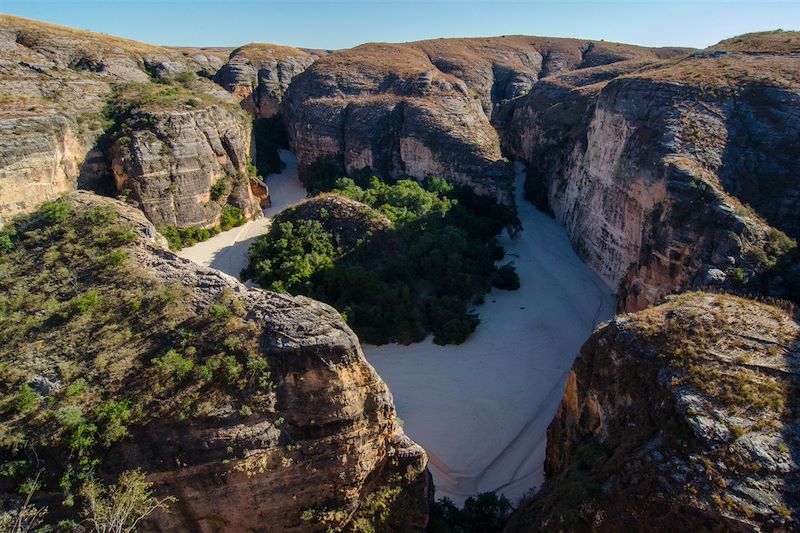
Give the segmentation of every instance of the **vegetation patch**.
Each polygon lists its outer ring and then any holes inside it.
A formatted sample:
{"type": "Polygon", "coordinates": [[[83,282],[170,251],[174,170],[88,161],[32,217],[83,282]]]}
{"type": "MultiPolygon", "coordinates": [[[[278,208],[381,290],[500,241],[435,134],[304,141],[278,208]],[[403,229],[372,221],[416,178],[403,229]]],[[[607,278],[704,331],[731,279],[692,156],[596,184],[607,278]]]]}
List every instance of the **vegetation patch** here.
{"type": "Polygon", "coordinates": [[[167,239],[170,249],[174,251],[193,245],[206,240],[221,232],[227,231],[233,228],[242,225],[248,221],[240,208],[230,205],[224,205],[221,210],[220,221],[218,225],[208,228],[204,228],[199,226],[179,227],[163,224],[157,226],[158,231],[167,239]]]}
{"type": "MultiPolygon", "coordinates": [[[[362,220],[387,219],[386,227],[376,232],[376,228],[366,224],[360,242],[344,238],[334,225],[325,226],[327,213],[316,212],[309,218],[286,217],[276,220],[269,232],[251,246],[249,266],[242,272],[243,279],[251,279],[267,289],[309,296],[335,306],[363,341],[374,344],[393,342],[409,343],[420,341],[431,331],[437,344],[462,343],[480,322],[470,306],[494,285],[506,288],[516,288],[518,281],[511,265],[498,269],[494,262],[505,255],[496,238],[503,228],[519,226],[514,212],[466,189],[457,189],[438,178],[427,179],[422,185],[412,180],[400,180],[391,184],[374,177],[360,177],[358,181],[343,177],[335,181],[335,194],[362,204],[362,220]]],[[[326,188],[330,179],[316,180],[312,188],[326,188]]]]}
{"type": "Polygon", "coordinates": [[[428,533],[502,533],[513,509],[510,501],[503,496],[498,496],[491,492],[485,492],[469,498],[465,501],[464,505],[460,510],[449,498],[442,498],[433,504],[430,511],[428,529],[428,533]]]}
{"type": "MultiPolygon", "coordinates": [[[[224,290],[213,304],[198,311],[184,286],[162,282],[130,260],[137,247],[137,230],[108,205],[92,206],[66,199],[44,205],[37,213],[18,219],[2,232],[0,259],[0,479],[5,511],[18,511],[31,493],[30,504],[36,506],[39,494],[48,494],[48,516],[82,522],[90,512],[99,516],[117,488],[101,489],[110,474],[103,470],[104,460],[118,442],[127,438],[134,428],[145,428],[150,421],[204,416],[217,407],[214,400],[224,396],[251,413],[266,413],[272,386],[268,361],[259,353],[259,328],[243,319],[246,304],[224,290]]],[[[139,486],[139,496],[148,492],[130,476],[119,481],[139,486]]]]}

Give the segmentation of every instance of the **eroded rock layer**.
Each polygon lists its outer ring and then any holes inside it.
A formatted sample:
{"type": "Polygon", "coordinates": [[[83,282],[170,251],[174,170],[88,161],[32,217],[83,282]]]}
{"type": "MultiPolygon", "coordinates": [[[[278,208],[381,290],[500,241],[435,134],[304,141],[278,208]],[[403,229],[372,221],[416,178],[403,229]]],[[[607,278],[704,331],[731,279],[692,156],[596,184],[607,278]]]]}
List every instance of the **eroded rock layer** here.
{"type": "Polygon", "coordinates": [[[797,345],[800,327],[793,317],[781,309],[731,296],[688,293],[660,306],[614,320],[597,331],[584,346],[571,371],[562,403],[548,430],[546,469],[549,481],[538,495],[521,506],[509,526],[508,531],[666,531],[706,529],[723,531],[794,530],[799,526],[800,447],[796,389],[800,380],[800,352],[797,345]]]}
{"type": "Polygon", "coordinates": [[[781,32],[764,36],[747,36],[737,41],[739,49],[754,39],[772,43],[773,48],[753,46],[749,52],[726,50],[726,43],[682,59],[652,64],[634,60],[557,76],[538,83],[533,90],[504,109],[504,145],[510,154],[527,162],[531,171],[530,195],[544,208],[548,208],[566,228],[577,250],[608,284],[620,292],[620,309],[637,310],[657,302],[662,295],[694,285],[731,285],[731,274],[738,284],[768,266],[787,249],[788,241],[777,229],[797,237],[798,151],[800,132],[797,127],[800,108],[800,56],[775,45],[800,41],[795,33],[781,32]]]}
{"type": "Polygon", "coordinates": [[[300,49],[268,44],[249,44],[234,50],[225,64],[215,73],[214,80],[234,95],[244,109],[259,118],[267,118],[277,115],[281,102],[292,78],[307,68],[314,60],[317,53],[310,53],[300,49]]]}
{"type": "MultiPolygon", "coordinates": [[[[155,174],[153,183],[140,187],[142,195],[135,197],[153,220],[178,225],[213,225],[219,216],[219,207],[208,203],[209,190],[225,171],[231,175],[244,170],[251,145],[248,118],[229,111],[236,101],[222,88],[195,75],[211,76],[223,64],[218,50],[160,48],[132,41],[4,15],[0,20],[0,147],[0,224],[6,223],[14,214],[29,212],[45,201],[52,200],[79,187],[115,193],[114,178],[122,186],[133,188],[129,181],[155,174]],[[162,105],[151,122],[128,123],[123,138],[135,146],[127,158],[121,158],[109,134],[120,126],[111,107],[113,92],[128,83],[143,86],[170,86],[196,97],[179,103],[212,102],[210,111],[196,111],[186,105],[162,105]],[[165,185],[174,187],[164,195],[158,190],[168,169],[172,176],[165,185]],[[182,199],[191,199],[188,207],[182,199]]],[[[232,203],[249,215],[257,211],[245,185],[232,203]]]]}
{"type": "MultiPolygon", "coordinates": [[[[21,275],[3,301],[7,320],[17,320],[21,296],[35,290],[33,274],[48,267],[32,258],[40,249],[60,250],[62,269],[74,273],[71,284],[52,283],[48,310],[63,304],[62,318],[45,320],[27,336],[4,327],[0,360],[18,370],[2,375],[3,403],[0,409],[3,460],[29,460],[24,448],[8,444],[18,437],[36,449],[36,468],[43,469],[32,505],[47,506],[46,523],[76,516],[85,500],[78,497],[72,507],[62,503],[87,480],[75,477],[78,456],[91,462],[91,477],[112,484],[123,470],[141,469],[160,496],[175,496],[168,513],[159,510],[136,528],[141,531],[182,532],[326,531],[368,524],[400,530],[424,530],[431,490],[424,451],[402,433],[389,390],[363,356],[358,339],[333,308],[307,298],[250,289],[218,270],[202,267],[167,251],[162,237],[140,211],[124,203],[79,191],[20,226],[3,253],[22,254],[15,273],[5,269],[0,284],[21,275]],[[14,398],[19,389],[51,401],[28,404],[28,413],[15,413],[14,398]],[[109,405],[125,413],[113,436],[101,409],[109,405]],[[64,438],[77,428],[86,436],[78,453],[64,438]],[[75,314],[74,299],[62,301],[61,286],[87,303],[75,314]],[[34,355],[25,347],[40,346],[34,355]]],[[[0,487],[5,502],[17,485],[4,481],[0,487]]]]}
{"type": "Polygon", "coordinates": [[[419,178],[434,175],[470,186],[479,193],[510,201],[510,170],[500,151],[499,139],[489,120],[497,102],[524,94],[542,77],[562,71],[638,57],[655,58],[672,54],[672,50],[653,50],[630,46],[564,39],[544,39],[524,37],[438,40],[403,44],[369,44],[327,55],[314,63],[291,84],[284,104],[290,141],[298,156],[302,172],[309,172],[315,163],[328,162],[350,173],[365,168],[388,177],[409,176],[419,178]]]}

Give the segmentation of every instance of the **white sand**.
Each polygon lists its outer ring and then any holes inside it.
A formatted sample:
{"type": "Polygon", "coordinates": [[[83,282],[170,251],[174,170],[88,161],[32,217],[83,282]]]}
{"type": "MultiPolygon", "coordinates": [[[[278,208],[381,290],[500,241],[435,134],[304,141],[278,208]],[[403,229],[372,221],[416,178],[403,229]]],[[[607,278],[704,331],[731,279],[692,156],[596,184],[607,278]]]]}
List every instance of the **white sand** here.
{"type": "Polygon", "coordinates": [[[297,161],[294,155],[286,150],[280,150],[280,156],[286,167],[281,173],[268,176],[264,179],[268,187],[272,204],[270,208],[264,209],[264,217],[248,222],[241,226],[219,234],[208,240],[180,250],[177,254],[197,263],[215,268],[237,278],[241,270],[247,266],[249,245],[259,236],[267,232],[274,216],[289,206],[305,198],[307,193],[297,176],[297,161]]]}
{"type": "Polygon", "coordinates": [[[415,345],[364,346],[366,356],[389,386],[407,434],[427,450],[438,498],[447,496],[460,505],[466,497],[489,490],[504,494],[513,501],[542,483],[547,429],[562,397],[566,375],[580,347],[598,323],[613,316],[614,300],[610,290],[576,256],[562,227],[523,199],[524,169],[517,164],[516,198],[524,231],[514,240],[504,239],[505,248],[516,265],[522,286],[518,291],[493,291],[486,296],[486,303],[476,309],[482,319],[477,331],[460,346],[435,346],[430,339],[415,345]]]}
{"type": "MultiPolygon", "coordinates": [[[[614,302],[611,292],[576,256],[562,227],[523,199],[524,170],[517,164],[517,203],[524,230],[515,240],[503,239],[507,252],[516,264],[522,287],[516,291],[492,291],[480,308],[481,324],[467,342],[458,346],[435,346],[431,340],[408,346],[364,346],[365,354],[391,389],[407,434],[427,449],[438,497],[448,496],[459,505],[470,495],[495,490],[514,500],[542,482],[547,428],[560,401],[565,378],[579,348],[598,323],[613,316],[614,302]]],[[[283,172],[266,178],[273,204],[261,218],[180,251],[180,255],[235,276],[246,266],[248,246],[259,235],[265,233],[276,213],[306,197],[306,192],[297,178],[297,161],[289,151],[280,152],[286,167],[283,172]]]]}

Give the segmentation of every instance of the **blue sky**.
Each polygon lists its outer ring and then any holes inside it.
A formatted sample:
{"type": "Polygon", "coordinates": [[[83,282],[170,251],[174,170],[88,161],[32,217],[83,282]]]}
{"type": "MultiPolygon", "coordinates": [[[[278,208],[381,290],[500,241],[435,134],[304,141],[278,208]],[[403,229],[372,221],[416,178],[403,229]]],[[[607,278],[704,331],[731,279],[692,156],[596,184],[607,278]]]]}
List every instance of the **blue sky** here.
{"type": "Polygon", "coordinates": [[[684,46],[705,47],[727,37],[747,32],[779,28],[800,30],[800,1],[729,1],[719,0],[676,2],[663,0],[606,2],[598,0],[580,2],[487,0],[385,1],[285,0],[281,1],[226,0],[0,0],[0,12],[49,21],[74,27],[132,38],[155,44],[197,46],[235,46],[249,42],[268,42],[318,48],[343,48],[370,41],[396,42],[438,37],[520,34],[588,38],[656,46],[684,46]]]}

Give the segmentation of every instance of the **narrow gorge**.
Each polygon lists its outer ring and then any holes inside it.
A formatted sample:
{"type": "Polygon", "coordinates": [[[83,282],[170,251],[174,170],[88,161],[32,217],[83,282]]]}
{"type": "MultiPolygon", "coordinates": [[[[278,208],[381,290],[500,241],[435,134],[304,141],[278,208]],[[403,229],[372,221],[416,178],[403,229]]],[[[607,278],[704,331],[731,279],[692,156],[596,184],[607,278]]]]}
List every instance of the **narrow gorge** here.
{"type": "Polygon", "coordinates": [[[800,139],[800,32],[777,31],[743,35],[703,49],[645,47],[591,40],[514,36],[365,44],[336,51],[253,43],[233,48],[161,47],[0,14],[0,496],[0,526],[29,519],[54,531],[84,531],[98,498],[112,498],[116,486],[141,474],[143,495],[158,502],[136,527],[143,531],[482,531],[453,517],[488,492],[509,499],[491,531],[599,531],[640,530],[791,531],[800,525],[800,421],[798,417],[800,268],[797,258],[800,139]]]}

